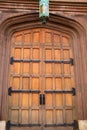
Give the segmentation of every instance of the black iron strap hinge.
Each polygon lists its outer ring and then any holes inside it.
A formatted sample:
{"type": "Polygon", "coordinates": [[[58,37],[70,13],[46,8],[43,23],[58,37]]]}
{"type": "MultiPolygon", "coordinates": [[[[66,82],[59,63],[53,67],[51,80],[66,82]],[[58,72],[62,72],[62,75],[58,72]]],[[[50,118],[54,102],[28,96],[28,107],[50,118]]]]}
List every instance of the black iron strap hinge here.
{"type": "MultiPolygon", "coordinates": [[[[74,120],[72,123],[68,123],[60,124],[44,124],[44,127],[73,127],[73,130],[79,129],[78,128],[78,121],[74,120]]],[[[42,125],[40,124],[21,124],[11,123],[9,120],[6,124],[6,126],[7,130],[11,130],[10,129],[11,126],[18,127],[38,127],[42,125]]]]}
{"type": "MultiPolygon", "coordinates": [[[[74,62],[72,58],[69,59],[71,60],[46,60],[43,62],[48,63],[61,63],[74,65],[74,62]]],[[[15,62],[40,62],[40,60],[30,60],[32,59],[28,60],[19,59],[21,60],[17,59],[14,59],[14,57],[11,57],[10,60],[10,64],[13,64],[15,62]]]]}
{"type": "Polygon", "coordinates": [[[20,59],[22,60],[14,59],[12,56],[10,59],[10,64],[13,64],[15,62],[40,62],[40,60],[24,60],[20,59]]]}
{"type": "Polygon", "coordinates": [[[73,127],[73,130],[76,130],[78,127],[78,121],[74,120],[72,123],[68,123],[60,124],[45,124],[45,127],[73,127]]]}
{"type": "Polygon", "coordinates": [[[43,62],[48,63],[61,63],[74,65],[74,62],[72,58],[68,59],[70,60],[46,60],[43,62]]]}
{"type": "Polygon", "coordinates": [[[8,90],[8,94],[10,97],[12,93],[40,93],[40,90],[22,90],[24,89],[20,90],[12,90],[12,87],[9,87],[8,90]]]}
{"type": "Polygon", "coordinates": [[[40,105],[45,105],[45,94],[40,94],[40,99],[39,102],[40,100],[40,105]]]}
{"type": "Polygon", "coordinates": [[[10,127],[14,126],[15,127],[38,127],[42,125],[40,124],[21,124],[11,123],[9,120],[6,124],[6,126],[7,130],[10,130],[10,127]]]}
{"type": "Polygon", "coordinates": [[[74,97],[76,94],[75,88],[72,88],[72,90],[46,90],[43,92],[48,93],[57,93],[68,94],[70,94],[68,93],[72,94],[74,97]]]}

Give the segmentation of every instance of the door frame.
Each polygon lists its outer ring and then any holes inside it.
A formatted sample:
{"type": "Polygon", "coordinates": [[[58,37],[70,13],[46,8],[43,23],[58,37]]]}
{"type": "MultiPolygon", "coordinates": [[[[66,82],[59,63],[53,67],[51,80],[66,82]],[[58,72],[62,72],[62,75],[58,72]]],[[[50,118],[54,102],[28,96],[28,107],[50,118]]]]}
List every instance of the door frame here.
{"type": "Polygon", "coordinates": [[[73,41],[74,62],[75,67],[76,83],[76,99],[78,115],[78,119],[84,119],[86,116],[86,105],[84,100],[86,95],[85,93],[86,83],[85,85],[86,79],[86,71],[85,58],[84,58],[86,55],[86,50],[85,37],[85,33],[84,29],[79,23],[74,20],[63,16],[51,14],[50,15],[49,21],[45,24],[47,25],[42,25],[42,22],[39,20],[38,13],[29,13],[31,14],[27,14],[21,15],[19,14],[15,16],[15,15],[11,17],[10,16],[1,24],[0,28],[1,36],[0,34],[1,39],[0,43],[1,43],[0,49],[1,53],[0,60],[1,61],[0,64],[1,67],[0,74],[1,79],[0,80],[1,87],[0,90],[0,115],[1,115],[0,119],[3,120],[7,120],[8,100],[7,98],[8,94],[8,68],[10,57],[10,40],[12,36],[13,33],[24,29],[38,28],[41,27],[49,28],[54,30],[58,30],[68,34],[72,37],[73,41]]]}

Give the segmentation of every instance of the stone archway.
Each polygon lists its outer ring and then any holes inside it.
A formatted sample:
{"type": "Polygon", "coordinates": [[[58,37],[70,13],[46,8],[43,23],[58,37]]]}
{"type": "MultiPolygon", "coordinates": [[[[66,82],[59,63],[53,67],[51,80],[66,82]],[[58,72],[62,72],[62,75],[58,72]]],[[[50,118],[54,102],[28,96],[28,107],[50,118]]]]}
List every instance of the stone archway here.
{"type": "MultiPolygon", "coordinates": [[[[50,17],[49,21],[45,26],[45,28],[57,30],[62,30],[63,32],[68,34],[72,37],[73,41],[73,47],[75,62],[74,60],[75,64],[76,82],[77,101],[78,106],[78,110],[79,118],[82,118],[84,114],[83,113],[84,109],[85,111],[85,106],[83,106],[83,99],[84,99],[83,93],[81,86],[83,86],[83,81],[84,81],[83,77],[85,77],[80,74],[82,74],[82,70],[85,69],[81,63],[82,63],[81,58],[84,60],[84,52],[80,50],[83,48],[84,44],[84,40],[82,36],[82,31],[84,36],[84,31],[82,27],[75,21],[64,17],[51,14],[50,13],[50,17]],[[78,57],[81,57],[79,60],[78,57]],[[82,101],[82,102],[79,103],[79,101],[82,101]],[[80,106],[80,110],[79,108],[80,106]],[[78,46],[79,45],[81,46],[78,46]]],[[[12,35],[15,32],[25,29],[25,28],[30,29],[36,27],[36,28],[41,27],[43,28],[43,26],[39,20],[38,17],[38,13],[32,13],[34,14],[29,14],[17,16],[8,19],[2,23],[1,30],[2,34],[2,39],[3,39],[1,48],[3,51],[3,55],[1,65],[2,63],[2,71],[1,76],[4,82],[2,84],[2,93],[1,114],[1,119],[7,120],[7,101],[8,88],[7,90],[8,82],[8,70],[9,58],[10,44],[9,42],[12,35]],[[5,69],[5,73],[3,73],[4,71],[5,69]],[[12,21],[13,19],[14,23],[12,21]],[[4,105],[3,103],[4,101],[4,105]]]]}

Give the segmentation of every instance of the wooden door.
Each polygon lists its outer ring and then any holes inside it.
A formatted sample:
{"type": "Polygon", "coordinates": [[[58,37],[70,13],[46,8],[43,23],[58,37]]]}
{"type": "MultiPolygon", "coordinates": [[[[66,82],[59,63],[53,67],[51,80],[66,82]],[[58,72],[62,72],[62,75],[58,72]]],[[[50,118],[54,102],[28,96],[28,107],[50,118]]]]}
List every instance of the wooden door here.
{"type": "Polygon", "coordinates": [[[53,129],[62,130],[73,130],[74,126],[76,126],[76,118],[75,91],[75,79],[74,70],[73,57],[72,38],[67,35],[60,32],[48,29],[43,28],[39,28],[37,29],[25,30],[14,34],[11,41],[11,53],[9,75],[9,82],[8,95],[9,99],[8,110],[8,119],[7,128],[11,130],[30,130],[28,129],[37,130],[50,130],[48,129],[55,130],[53,129]]]}

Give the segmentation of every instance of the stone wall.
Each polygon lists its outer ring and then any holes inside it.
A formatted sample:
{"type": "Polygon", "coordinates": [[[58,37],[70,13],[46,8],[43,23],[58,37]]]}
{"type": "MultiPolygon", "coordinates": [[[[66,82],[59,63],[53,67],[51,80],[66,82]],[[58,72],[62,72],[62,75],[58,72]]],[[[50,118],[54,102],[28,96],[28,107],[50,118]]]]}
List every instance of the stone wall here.
{"type": "Polygon", "coordinates": [[[0,130],[6,130],[6,122],[4,121],[0,121],[0,130]]]}
{"type": "Polygon", "coordinates": [[[79,130],[87,130],[87,120],[79,120],[78,122],[79,126],[79,130]]]}

